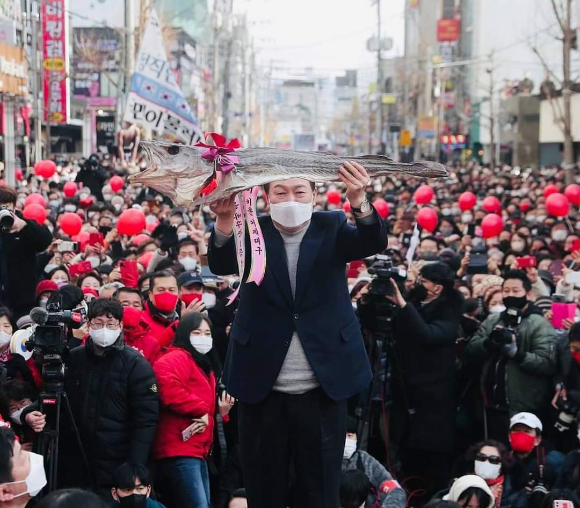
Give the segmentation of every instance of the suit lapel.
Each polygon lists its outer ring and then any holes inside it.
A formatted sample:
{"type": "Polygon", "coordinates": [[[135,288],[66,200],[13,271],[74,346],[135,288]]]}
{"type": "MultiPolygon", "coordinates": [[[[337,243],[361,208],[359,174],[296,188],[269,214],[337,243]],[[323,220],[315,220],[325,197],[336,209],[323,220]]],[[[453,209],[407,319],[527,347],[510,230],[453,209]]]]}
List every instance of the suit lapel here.
{"type": "Polygon", "coordinates": [[[294,305],[288,271],[285,247],[281,236],[274,226],[271,220],[264,225],[263,229],[264,239],[267,251],[266,261],[267,267],[271,272],[281,288],[283,294],[290,306],[294,305]]]}
{"type": "Polygon", "coordinates": [[[295,302],[300,302],[309,279],[309,275],[316,259],[320,248],[324,240],[326,230],[320,226],[315,215],[313,215],[311,223],[301,243],[297,269],[296,291],[295,302]]]}

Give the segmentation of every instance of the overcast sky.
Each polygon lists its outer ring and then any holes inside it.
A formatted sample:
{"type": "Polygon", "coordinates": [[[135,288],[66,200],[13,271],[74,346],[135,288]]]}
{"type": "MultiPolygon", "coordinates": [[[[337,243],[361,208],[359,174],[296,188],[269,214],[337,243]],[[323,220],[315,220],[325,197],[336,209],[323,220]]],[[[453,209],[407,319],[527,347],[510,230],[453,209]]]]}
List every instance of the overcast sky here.
{"type": "MultiPolygon", "coordinates": [[[[298,70],[311,67],[319,74],[341,74],[344,69],[360,69],[369,73],[376,68],[376,54],[366,50],[366,40],[377,32],[377,9],[371,0],[234,0],[235,12],[247,12],[254,43],[258,51],[258,62],[267,67],[272,59],[274,66],[287,74],[298,74],[298,70]]],[[[382,35],[392,37],[394,44],[393,49],[383,57],[402,55],[404,50],[404,0],[382,0],[382,35]]]]}

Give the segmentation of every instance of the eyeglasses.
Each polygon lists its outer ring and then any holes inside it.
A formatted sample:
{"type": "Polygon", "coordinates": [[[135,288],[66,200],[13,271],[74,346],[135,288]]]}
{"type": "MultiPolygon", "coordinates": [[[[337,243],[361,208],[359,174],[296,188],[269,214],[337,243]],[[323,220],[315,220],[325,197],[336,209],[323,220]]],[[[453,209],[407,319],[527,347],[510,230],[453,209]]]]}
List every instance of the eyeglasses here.
{"type": "Polygon", "coordinates": [[[475,460],[478,461],[482,462],[489,461],[490,464],[497,465],[501,463],[501,459],[499,456],[493,455],[488,456],[482,453],[478,453],[475,457],[475,460]]]}
{"type": "Polygon", "coordinates": [[[99,330],[106,326],[107,330],[115,330],[119,329],[120,323],[111,323],[111,322],[104,324],[105,323],[100,323],[90,322],[90,327],[96,330],[99,330]]]}

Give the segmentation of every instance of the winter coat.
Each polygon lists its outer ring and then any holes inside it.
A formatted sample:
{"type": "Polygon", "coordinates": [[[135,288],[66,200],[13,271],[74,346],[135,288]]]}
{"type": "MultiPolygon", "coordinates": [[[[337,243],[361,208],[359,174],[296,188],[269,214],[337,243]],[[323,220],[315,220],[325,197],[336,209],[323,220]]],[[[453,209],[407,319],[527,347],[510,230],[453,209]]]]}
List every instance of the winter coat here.
{"type": "MultiPolygon", "coordinates": [[[[28,224],[19,233],[0,233],[0,303],[9,308],[15,313],[17,318],[28,313],[35,303],[35,292],[38,281],[37,275],[36,254],[49,247],[53,239],[50,231],[33,220],[24,220],[28,224]]],[[[16,212],[18,216],[22,218],[20,212],[16,212]]]]}
{"type": "Polygon", "coordinates": [[[78,173],[75,179],[76,183],[82,183],[84,187],[86,187],[90,189],[92,195],[99,201],[103,201],[102,187],[109,176],[106,170],[101,166],[94,168],[84,166],[78,173]]]}
{"type": "MultiPolygon", "coordinates": [[[[94,355],[92,341],[71,351],[67,362],[68,372],[65,381],[65,387],[89,462],[93,479],[99,488],[109,488],[113,486],[112,474],[116,467],[125,462],[146,463],[154,437],[159,414],[159,400],[157,383],[151,367],[142,355],[131,348],[125,346],[122,337],[102,355],[94,355]]],[[[75,443],[74,435],[70,434],[65,437],[68,444],[75,443]]]]}
{"type": "Polygon", "coordinates": [[[159,391],[161,406],[160,417],[153,452],[155,459],[161,459],[173,457],[191,457],[204,459],[209,455],[213,441],[213,433],[215,422],[216,398],[216,381],[213,371],[208,377],[189,353],[182,348],[172,347],[154,364],[154,371],[159,383],[159,391]],[[182,438],[182,432],[193,423],[191,419],[203,417],[205,413],[209,415],[209,424],[202,433],[192,435],[185,443],[182,438]]]}
{"type": "Polygon", "coordinates": [[[158,340],[150,333],[150,329],[146,322],[142,320],[136,328],[128,328],[125,325],[123,329],[125,344],[141,353],[152,366],[161,354],[161,347],[158,340]]]}
{"type": "Polygon", "coordinates": [[[395,342],[393,354],[391,354],[391,385],[393,396],[393,409],[405,420],[403,425],[408,435],[407,443],[401,445],[423,450],[449,452],[453,450],[454,442],[455,400],[455,346],[458,336],[462,304],[462,298],[457,295],[440,297],[433,302],[423,305],[409,302],[404,308],[398,310],[394,319],[394,334],[395,342]]]}
{"type": "Polygon", "coordinates": [[[177,314],[171,318],[164,317],[148,300],[145,305],[145,309],[142,314],[142,320],[149,328],[150,334],[156,338],[162,348],[166,348],[170,346],[173,341],[175,331],[179,322],[177,318],[177,314]]]}
{"type": "Polygon", "coordinates": [[[482,324],[478,331],[465,347],[463,354],[463,359],[466,364],[486,364],[483,370],[484,376],[500,362],[505,362],[506,381],[506,393],[510,416],[520,412],[542,413],[551,399],[553,392],[551,380],[556,368],[555,345],[555,331],[549,322],[531,309],[531,312],[524,313],[522,320],[516,330],[518,352],[514,359],[503,357],[500,353],[488,348],[486,341],[502,318],[503,314],[489,316],[482,324]]]}
{"type": "Polygon", "coordinates": [[[343,459],[342,466],[342,470],[348,470],[357,469],[363,472],[377,489],[380,489],[384,482],[393,482],[388,486],[392,489],[387,492],[380,492],[381,508],[406,508],[406,494],[404,489],[400,487],[383,465],[365,451],[359,450],[352,455],[350,459],[343,459]]]}

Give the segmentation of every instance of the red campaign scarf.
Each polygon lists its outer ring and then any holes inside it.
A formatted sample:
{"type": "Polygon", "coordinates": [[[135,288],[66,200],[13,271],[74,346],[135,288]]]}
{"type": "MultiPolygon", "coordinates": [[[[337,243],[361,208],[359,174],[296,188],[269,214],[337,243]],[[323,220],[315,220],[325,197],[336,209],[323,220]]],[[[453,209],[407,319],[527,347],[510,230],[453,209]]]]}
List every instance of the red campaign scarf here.
{"type": "Polygon", "coordinates": [[[487,484],[492,492],[494,496],[495,500],[494,506],[497,508],[500,506],[503,493],[504,476],[502,475],[495,479],[487,479],[485,480],[487,484]]]}

